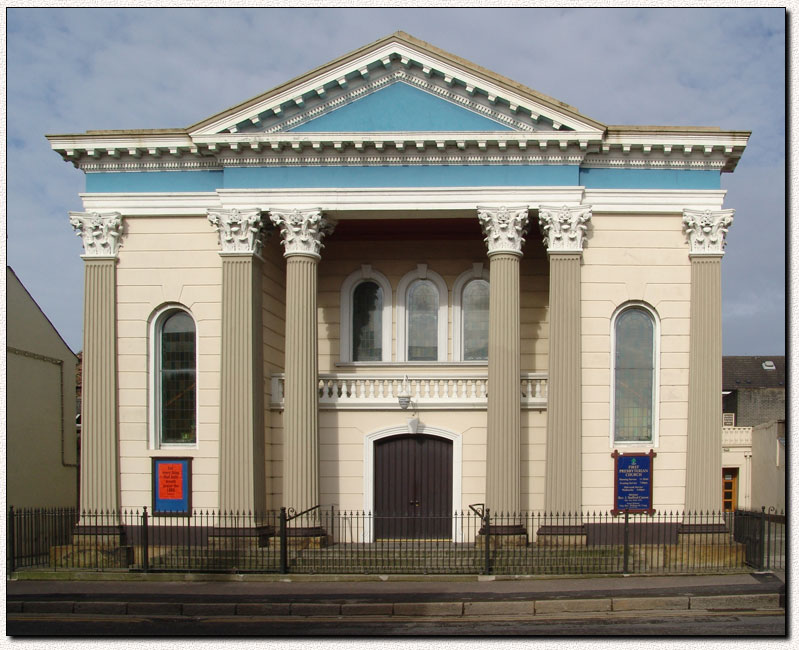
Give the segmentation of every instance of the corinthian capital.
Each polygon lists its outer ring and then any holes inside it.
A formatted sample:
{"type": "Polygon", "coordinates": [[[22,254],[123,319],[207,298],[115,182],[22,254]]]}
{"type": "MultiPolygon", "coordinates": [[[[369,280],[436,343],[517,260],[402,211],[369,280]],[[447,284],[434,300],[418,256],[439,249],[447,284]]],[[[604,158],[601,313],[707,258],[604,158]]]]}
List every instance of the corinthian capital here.
{"type": "Polygon", "coordinates": [[[683,214],[683,228],[690,244],[690,254],[723,255],[726,243],[725,235],[733,221],[734,210],[723,210],[719,211],[684,209],[683,214]]]}
{"type": "Polygon", "coordinates": [[[220,254],[251,254],[259,257],[265,239],[268,234],[261,213],[260,209],[239,210],[235,209],[208,209],[208,220],[218,231],[220,247],[220,254]]]}
{"type": "Polygon", "coordinates": [[[285,211],[269,211],[270,219],[275,226],[280,228],[285,257],[293,255],[307,255],[319,258],[323,245],[322,241],[324,237],[332,233],[336,223],[324,217],[320,209],[303,210],[293,209],[285,211]]]}
{"type": "Polygon", "coordinates": [[[484,235],[489,255],[500,252],[511,253],[521,256],[528,222],[528,207],[503,207],[478,207],[478,216],[484,235]]]}
{"type": "Polygon", "coordinates": [[[539,206],[539,224],[544,237],[543,241],[547,248],[548,252],[582,252],[585,239],[586,224],[591,218],[593,208],[589,205],[569,206],[565,205],[561,207],[545,206],[539,206]]]}
{"type": "Polygon", "coordinates": [[[70,212],[70,223],[77,232],[76,234],[82,238],[84,249],[84,258],[115,258],[118,252],[122,230],[122,223],[121,214],[117,212],[104,213],[94,212],[70,212]]]}

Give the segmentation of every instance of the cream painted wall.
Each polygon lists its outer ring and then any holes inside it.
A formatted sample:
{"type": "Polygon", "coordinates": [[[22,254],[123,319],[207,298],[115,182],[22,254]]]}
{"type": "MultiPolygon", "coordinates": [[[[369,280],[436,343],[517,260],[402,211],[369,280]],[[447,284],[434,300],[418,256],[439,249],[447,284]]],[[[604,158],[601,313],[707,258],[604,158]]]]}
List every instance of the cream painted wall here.
{"type": "Polygon", "coordinates": [[[653,496],[654,507],[660,511],[681,510],[684,502],[685,486],[685,454],[687,446],[688,363],[691,271],[688,246],[682,232],[681,213],[640,215],[603,212],[601,205],[595,204],[584,252],[581,278],[582,326],[583,453],[582,457],[583,507],[587,510],[607,510],[613,507],[613,449],[632,452],[648,452],[650,448],[655,449],[653,496]],[[616,309],[628,301],[643,301],[658,313],[660,327],[659,384],[659,429],[655,444],[612,445],[610,428],[611,352],[611,319],[616,309]]]}
{"type": "MultiPolygon", "coordinates": [[[[394,427],[406,426],[407,419],[413,416],[411,411],[394,411],[320,411],[319,420],[320,462],[320,502],[325,508],[333,505],[342,510],[362,510],[365,504],[364,485],[364,440],[370,434],[394,427]]],[[[456,503],[455,509],[467,509],[470,504],[481,503],[485,501],[486,410],[463,411],[423,411],[415,413],[421,422],[420,432],[424,426],[446,430],[462,437],[462,486],[460,503],[456,503]]],[[[522,414],[521,448],[520,452],[522,504],[523,509],[542,509],[543,505],[546,422],[545,412],[525,410],[522,414]]],[[[271,466],[268,470],[268,503],[270,508],[288,504],[282,503],[283,450],[282,443],[282,411],[274,411],[271,418],[273,425],[273,445],[271,466]]]]}
{"type": "Polygon", "coordinates": [[[125,229],[117,267],[117,284],[120,482],[121,508],[139,508],[152,503],[151,476],[153,457],[174,456],[193,458],[192,506],[204,509],[218,507],[219,403],[221,307],[221,264],[216,233],[204,214],[190,217],[146,217],[124,218],[125,229]],[[149,321],[157,308],[171,303],[180,304],[190,311],[196,322],[198,342],[198,413],[197,444],[193,446],[154,449],[150,442],[149,383],[149,321]]]}
{"type": "Polygon", "coordinates": [[[76,413],[76,377],[77,359],[13,272],[7,268],[6,299],[6,330],[7,340],[6,371],[6,502],[9,507],[78,507],[78,487],[76,413]]]}
{"type": "MultiPolygon", "coordinates": [[[[348,276],[366,263],[387,276],[392,287],[393,314],[392,325],[392,360],[396,360],[397,322],[397,286],[404,275],[414,270],[419,263],[426,263],[429,269],[440,274],[448,286],[448,360],[452,359],[453,285],[457,277],[477,262],[490,268],[483,240],[455,240],[442,245],[442,241],[336,241],[335,233],[326,240],[319,268],[319,369],[321,373],[336,372],[339,359],[340,301],[341,285],[348,276]]],[[[521,368],[523,372],[545,372],[548,349],[548,261],[537,237],[527,244],[520,268],[521,304],[521,368]]]]}

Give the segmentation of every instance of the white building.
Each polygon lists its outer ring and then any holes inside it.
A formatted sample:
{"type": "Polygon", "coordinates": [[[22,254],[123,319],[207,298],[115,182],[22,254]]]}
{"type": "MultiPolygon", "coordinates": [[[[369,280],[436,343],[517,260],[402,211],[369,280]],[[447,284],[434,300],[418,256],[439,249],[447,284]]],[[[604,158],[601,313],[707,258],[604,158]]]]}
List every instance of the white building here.
{"type": "Polygon", "coordinates": [[[290,506],[298,511],[317,505],[378,512],[445,512],[484,502],[493,510],[607,510],[614,507],[614,453],[655,453],[650,507],[658,510],[721,509],[721,342],[720,265],[733,210],[724,209],[720,173],[733,172],[750,134],[703,127],[608,126],[585,116],[576,109],[402,33],[395,33],[188,128],[47,136],[56,152],[86,173],[85,211],[70,216],[85,245],[86,285],[82,490],[82,508],[136,508],[153,502],[153,458],[185,458],[191,507],[243,511],[290,506]]]}

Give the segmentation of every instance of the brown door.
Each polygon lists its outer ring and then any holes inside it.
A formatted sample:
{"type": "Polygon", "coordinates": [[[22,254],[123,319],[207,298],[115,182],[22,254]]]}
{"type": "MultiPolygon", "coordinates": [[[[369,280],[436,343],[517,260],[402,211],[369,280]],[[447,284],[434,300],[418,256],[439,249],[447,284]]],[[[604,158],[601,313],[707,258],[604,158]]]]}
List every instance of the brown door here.
{"type": "Polygon", "coordinates": [[[734,512],[737,508],[738,476],[738,468],[722,468],[722,474],[723,486],[722,484],[723,510],[726,512],[734,512]]]}
{"type": "Polygon", "coordinates": [[[380,539],[395,539],[400,538],[449,539],[451,535],[452,497],[452,441],[419,434],[407,434],[383,439],[376,442],[374,452],[374,470],[375,538],[380,539]]]}

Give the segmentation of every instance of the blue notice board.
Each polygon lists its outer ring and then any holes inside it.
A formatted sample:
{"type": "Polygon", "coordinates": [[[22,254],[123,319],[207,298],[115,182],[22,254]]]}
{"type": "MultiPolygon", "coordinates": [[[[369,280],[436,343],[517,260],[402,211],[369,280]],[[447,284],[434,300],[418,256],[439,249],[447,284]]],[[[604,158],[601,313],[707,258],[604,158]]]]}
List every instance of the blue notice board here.
{"type": "Polygon", "coordinates": [[[153,486],[153,514],[159,516],[189,516],[191,508],[191,458],[165,458],[153,458],[152,478],[153,486]]]}
{"type": "Polygon", "coordinates": [[[614,508],[611,512],[614,516],[622,512],[655,514],[652,502],[653,467],[656,453],[651,450],[647,453],[636,453],[622,454],[616,450],[611,455],[615,460],[614,479],[614,508]]]}

